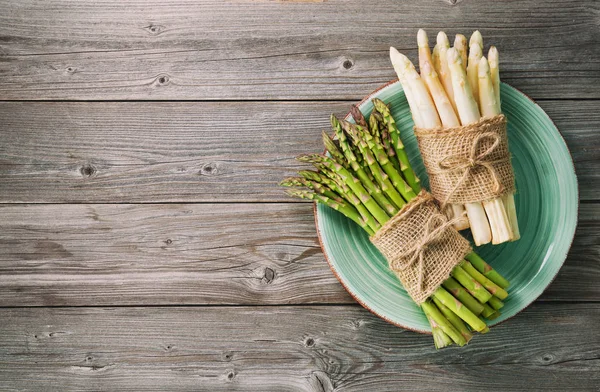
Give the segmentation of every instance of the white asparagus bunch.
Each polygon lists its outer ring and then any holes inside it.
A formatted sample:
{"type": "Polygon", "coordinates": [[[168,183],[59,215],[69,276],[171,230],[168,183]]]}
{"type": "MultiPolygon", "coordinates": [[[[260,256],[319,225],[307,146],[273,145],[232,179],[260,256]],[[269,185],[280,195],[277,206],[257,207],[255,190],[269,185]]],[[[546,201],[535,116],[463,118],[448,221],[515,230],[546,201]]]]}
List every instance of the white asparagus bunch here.
{"type": "MultiPolygon", "coordinates": [[[[417,37],[419,50],[420,76],[411,61],[394,48],[390,48],[390,58],[407,97],[415,125],[420,128],[451,127],[472,124],[486,117],[492,117],[500,113],[500,87],[498,67],[498,50],[491,46],[487,60],[483,55],[483,38],[477,30],[470,38],[468,56],[465,36],[458,34],[451,49],[445,32],[440,32],[437,36],[437,44],[431,53],[427,36],[424,30],[419,30],[417,37]]],[[[467,219],[458,223],[456,228],[461,230],[470,226],[476,246],[491,242],[495,244],[518,239],[519,233],[513,194],[483,203],[469,203],[465,205],[451,205],[449,212],[453,216],[461,216],[466,209],[467,219]]]]}

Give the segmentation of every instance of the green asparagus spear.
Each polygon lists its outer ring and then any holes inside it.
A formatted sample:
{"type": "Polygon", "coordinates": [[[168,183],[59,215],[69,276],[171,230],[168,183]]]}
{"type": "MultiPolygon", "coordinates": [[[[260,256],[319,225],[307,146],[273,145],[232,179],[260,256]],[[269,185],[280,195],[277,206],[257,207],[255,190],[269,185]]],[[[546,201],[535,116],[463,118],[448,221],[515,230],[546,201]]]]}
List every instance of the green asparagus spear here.
{"type": "Polygon", "coordinates": [[[417,195],[421,190],[420,181],[414,172],[412,168],[400,137],[400,133],[388,107],[384,102],[376,98],[372,100],[376,110],[382,115],[390,133],[397,156],[400,163],[400,168],[407,182],[417,195]]]}
{"type": "Polygon", "coordinates": [[[509,287],[510,283],[474,252],[470,252],[465,258],[481,273],[493,282],[502,288],[505,289],[509,287]]]}
{"type": "Polygon", "coordinates": [[[340,121],[332,114],[331,119],[332,126],[335,132],[343,152],[352,169],[368,193],[373,197],[379,206],[385,210],[389,216],[393,216],[398,212],[400,207],[396,206],[388,199],[384,193],[386,190],[381,187],[381,188],[372,181],[366,172],[358,162],[357,158],[353,151],[347,138],[341,127],[340,121]]]}

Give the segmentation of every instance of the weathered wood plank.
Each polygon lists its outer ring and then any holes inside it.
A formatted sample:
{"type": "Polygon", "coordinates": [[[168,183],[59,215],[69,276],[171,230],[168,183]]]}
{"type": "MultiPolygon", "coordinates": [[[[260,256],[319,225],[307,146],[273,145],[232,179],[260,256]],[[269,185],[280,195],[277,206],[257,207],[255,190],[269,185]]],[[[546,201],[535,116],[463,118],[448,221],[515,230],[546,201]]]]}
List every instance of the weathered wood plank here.
{"type": "Polygon", "coordinates": [[[400,329],[384,322],[357,306],[302,307],[156,308],[61,308],[0,309],[0,380],[4,391],[27,390],[210,391],[382,391],[395,390],[418,391],[596,391],[600,380],[600,335],[596,332],[600,317],[600,304],[547,304],[537,304],[483,336],[477,336],[467,348],[435,351],[431,337],[400,329]]]}
{"type": "Polygon", "coordinates": [[[362,0],[330,0],[322,2],[264,1],[141,1],[124,3],[118,0],[88,2],[27,0],[0,2],[0,99],[196,99],[358,99],[395,76],[388,60],[388,47],[394,45],[416,58],[416,29],[427,28],[433,38],[440,27],[451,35],[460,32],[468,34],[477,28],[481,30],[487,42],[496,44],[501,51],[503,79],[537,98],[600,98],[600,40],[597,2],[593,0],[546,0],[542,10],[536,0],[501,2],[492,0],[459,2],[455,7],[439,0],[379,1],[376,7],[366,6],[362,0]]]}
{"type": "MultiPolygon", "coordinates": [[[[62,305],[77,306],[211,304],[267,304],[354,303],[330,271],[318,245],[311,205],[302,203],[257,204],[77,205],[0,205],[0,306],[35,306],[62,305]]],[[[581,208],[579,229],[568,260],[556,279],[541,299],[551,301],[598,301],[600,297],[600,247],[600,204],[583,204],[581,208]]]]}
{"type": "MultiPolygon", "coordinates": [[[[350,104],[337,102],[205,103],[109,103],[42,103],[2,102],[0,109],[0,202],[110,202],[291,201],[276,184],[303,166],[293,159],[300,153],[322,151],[320,132],[329,128],[329,113],[344,115],[350,104]]],[[[600,114],[597,101],[543,101],[541,105],[555,121],[571,148],[580,182],[581,198],[597,200],[600,189],[600,173],[598,169],[600,114]]]]}

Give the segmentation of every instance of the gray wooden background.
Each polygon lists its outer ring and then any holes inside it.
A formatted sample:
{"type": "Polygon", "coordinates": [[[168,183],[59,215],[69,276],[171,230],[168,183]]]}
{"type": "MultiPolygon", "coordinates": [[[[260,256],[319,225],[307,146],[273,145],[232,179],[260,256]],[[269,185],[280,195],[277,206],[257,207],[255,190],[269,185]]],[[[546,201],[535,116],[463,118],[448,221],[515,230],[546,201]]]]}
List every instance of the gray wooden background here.
{"type": "Polygon", "coordinates": [[[0,391],[516,391],[600,391],[600,376],[600,4],[596,0],[533,1],[351,0],[302,1],[232,0],[118,1],[21,0],[0,2],[0,391]],[[329,113],[344,114],[350,105],[395,76],[386,55],[391,44],[416,58],[416,29],[470,34],[475,28],[500,48],[502,79],[530,95],[553,118],[572,151],[580,183],[581,205],[576,239],[563,269],[545,294],[531,307],[465,348],[434,351],[431,338],[388,325],[357,305],[331,274],[317,243],[311,204],[291,201],[276,186],[277,181],[298,169],[294,155],[320,149],[320,130],[327,128],[329,113]]]}

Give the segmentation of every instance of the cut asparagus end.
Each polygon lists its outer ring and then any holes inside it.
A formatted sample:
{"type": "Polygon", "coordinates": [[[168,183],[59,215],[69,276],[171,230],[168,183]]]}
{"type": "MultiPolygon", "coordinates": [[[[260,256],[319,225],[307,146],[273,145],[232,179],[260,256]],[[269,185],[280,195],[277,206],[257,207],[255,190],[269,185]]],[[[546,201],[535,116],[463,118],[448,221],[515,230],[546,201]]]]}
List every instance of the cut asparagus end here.
{"type": "Polygon", "coordinates": [[[491,242],[492,238],[491,231],[488,219],[484,209],[481,203],[467,203],[465,206],[475,244],[478,246],[491,242]]]}
{"type": "MultiPolygon", "coordinates": [[[[464,230],[469,228],[469,221],[466,215],[463,218],[457,221],[454,225],[455,229],[461,231],[459,230],[464,230]]],[[[450,208],[453,212],[454,217],[456,217],[464,215],[465,209],[463,205],[457,204],[451,204],[451,208],[450,208]]]]}
{"type": "Polygon", "coordinates": [[[516,208],[514,198],[514,194],[508,194],[503,196],[503,200],[507,215],[510,222],[513,235],[510,241],[515,241],[520,239],[520,234],[517,215],[516,212],[516,208]]]}
{"type": "Polygon", "coordinates": [[[511,241],[513,237],[513,232],[502,198],[497,198],[492,200],[483,202],[484,207],[488,218],[492,234],[492,243],[495,244],[511,241]]]}

